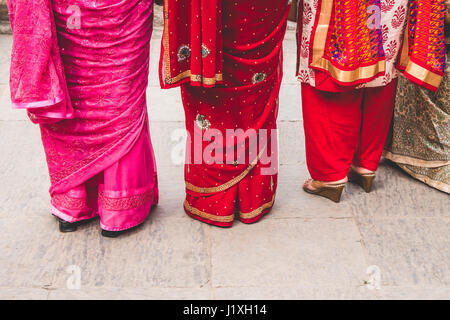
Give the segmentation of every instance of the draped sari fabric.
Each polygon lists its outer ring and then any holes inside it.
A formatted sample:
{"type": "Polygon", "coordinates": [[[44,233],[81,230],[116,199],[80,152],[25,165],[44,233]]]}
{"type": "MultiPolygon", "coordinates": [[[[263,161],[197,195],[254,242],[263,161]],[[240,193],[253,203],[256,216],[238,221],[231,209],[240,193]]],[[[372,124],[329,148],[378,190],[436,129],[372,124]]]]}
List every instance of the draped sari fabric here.
{"type": "Polygon", "coordinates": [[[160,60],[161,66],[160,80],[162,88],[169,88],[187,82],[194,86],[212,87],[217,83],[222,83],[223,58],[222,39],[222,0],[208,0],[174,1],[164,1],[164,11],[166,16],[169,11],[173,19],[165,18],[165,31],[160,60]]]}
{"type": "MultiPolygon", "coordinates": [[[[142,222],[158,199],[156,168],[149,132],[146,104],[146,91],[148,80],[149,56],[149,44],[152,31],[153,0],[101,0],[97,1],[77,0],[54,0],[50,12],[54,13],[57,37],[69,95],[74,111],[74,118],[39,125],[47,160],[51,183],[52,213],[69,222],[84,220],[100,215],[100,221],[103,229],[115,231],[131,228],[142,222]]],[[[37,50],[22,46],[21,50],[37,50]]]]}
{"type": "Polygon", "coordinates": [[[185,113],[188,136],[185,171],[186,189],[185,211],[192,217],[208,223],[220,226],[232,226],[236,207],[242,222],[249,223],[256,222],[273,207],[275,199],[278,164],[277,160],[276,121],[278,109],[278,98],[282,77],[282,41],[284,37],[289,8],[286,0],[268,1],[218,1],[214,11],[214,6],[203,10],[203,6],[209,1],[183,1],[165,0],[165,29],[162,44],[161,67],[160,71],[162,87],[180,86],[185,113]],[[198,39],[202,39],[202,70],[196,61],[200,59],[198,39]],[[201,19],[190,19],[200,3],[201,19]],[[208,25],[209,17],[216,17],[216,27],[208,25]],[[203,77],[193,78],[193,74],[203,74],[203,77]],[[215,41],[208,41],[215,36],[215,41]]]}
{"type": "Polygon", "coordinates": [[[435,92],[442,79],[445,62],[444,27],[444,0],[299,0],[300,11],[299,20],[299,65],[307,59],[307,68],[299,66],[298,75],[301,81],[327,91],[342,91],[351,90],[356,87],[365,87],[384,86],[397,76],[394,66],[411,80],[435,92]],[[309,67],[313,72],[306,72],[309,67]]]}
{"type": "Polygon", "coordinates": [[[446,0],[445,32],[446,30],[447,57],[444,77],[437,92],[431,92],[416,84],[409,81],[404,77],[400,78],[390,138],[387,140],[384,156],[394,162],[411,176],[443,192],[450,193],[450,82],[450,1],[446,0]]]}
{"type": "Polygon", "coordinates": [[[8,0],[7,4],[13,33],[13,44],[11,58],[11,66],[10,79],[11,97],[13,108],[20,109],[27,109],[29,117],[33,123],[50,123],[65,119],[74,118],[74,113],[68,92],[64,70],[56,38],[56,29],[50,0],[37,0],[33,1],[25,0],[8,0]]]}
{"type": "Polygon", "coordinates": [[[445,35],[444,28],[445,6],[444,0],[410,0],[409,7],[409,14],[400,57],[398,61],[398,67],[409,80],[433,91],[437,90],[443,78],[446,63],[445,56],[445,35]]]}

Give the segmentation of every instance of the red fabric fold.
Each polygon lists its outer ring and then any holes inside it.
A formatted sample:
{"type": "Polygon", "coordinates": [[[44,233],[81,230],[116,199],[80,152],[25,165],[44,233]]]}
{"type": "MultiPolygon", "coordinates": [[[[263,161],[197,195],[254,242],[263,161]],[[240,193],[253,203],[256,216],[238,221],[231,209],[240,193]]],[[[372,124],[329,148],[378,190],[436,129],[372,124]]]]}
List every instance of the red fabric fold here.
{"type": "Polygon", "coordinates": [[[167,88],[174,87],[186,82],[190,82],[194,86],[212,87],[223,82],[222,78],[223,66],[222,29],[221,10],[222,4],[220,0],[165,0],[164,7],[165,31],[163,37],[161,55],[160,72],[161,88],[167,88]]]}
{"type": "Polygon", "coordinates": [[[397,68],[411,81],[432,91],[436,91],[444,75],[445,63],[445,26],[444,28],[445,5],[444,0],[410,0],[408,20],[405,30],[405,35],[400,57],[397,64],[397,68]]]}

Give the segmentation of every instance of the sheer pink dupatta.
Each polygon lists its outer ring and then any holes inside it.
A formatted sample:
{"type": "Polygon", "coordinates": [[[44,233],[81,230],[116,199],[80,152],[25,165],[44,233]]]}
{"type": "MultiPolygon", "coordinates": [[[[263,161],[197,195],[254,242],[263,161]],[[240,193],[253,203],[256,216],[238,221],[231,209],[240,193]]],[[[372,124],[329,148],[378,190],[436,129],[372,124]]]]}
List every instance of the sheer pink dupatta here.
{"type": "Polygon", "coordinates": [[[69,95],[62,60],[60,56],[52,7],[50,0],[9,0],[7,1],[13,35],[13,44],[11,58],[10,82],[12,106],[16,109],[27,109],[29,117],[33,123],[53,123],[65,119],[73,118],[74,114],[69,95]]]}

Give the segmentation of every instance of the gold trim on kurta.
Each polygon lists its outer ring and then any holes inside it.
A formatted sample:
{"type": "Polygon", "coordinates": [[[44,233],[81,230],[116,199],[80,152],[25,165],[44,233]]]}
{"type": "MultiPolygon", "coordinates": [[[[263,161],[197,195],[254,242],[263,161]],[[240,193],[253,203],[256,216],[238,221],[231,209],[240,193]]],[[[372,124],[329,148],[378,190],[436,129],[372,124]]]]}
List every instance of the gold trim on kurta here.
{"type": "Polygon", "coordinates": [[[208,213],[202,211],[196,208],[189,204],[189,202],[185,198],[184,205],[185,209],[191,213],[193,214],[212,221],[219,222],[233,222],[234,218],[234,214],[225,216],[221,216],[208,213]]]}
{"type": "Polygon", "coordinates": [[[179,74],[172,78],[170,67],[171,67],[170,56],[169,30],[169,10],[168,8],[169,0],[164,0],[164,23],[163,42],[163,62],[164,82],[167,84],[174,84],[184,79],[189,77],[191,82],[199,82],[203,83],[207,85],[214,85],[218,81],[223,81],[223,74],[216,74],[214,78],[207,78],[200,75],[195,75],[191,74],[191,70],[187,70],[179,74]]]}
{"type": "Polygon", "coordinates": [[[185,183],[186,185],[186,189],[199,193],[211,193],[220,192],[228,189],[243,179],[253,168],[258,162],[263,152],[266,150],[267,146],[265,146],[260,152],[257,156],[248,166],[241,174],[227,182],[219,186],[213,187],[199,187],[192,184],[186,181],[185,183]]]}
{"type": "Polygon", "coordinates": [[[341,82],[346,82],[350,83],[362,79],[368,79],[372,78],[381,72],[384,72],[386,64],[385,60],[381,60],[371,65],[362,67],[352,70],[343,70],[336,67],[328,60],[324,58],[325,49],[333,6],[333,0],[325,0],[321,2],[321,10],[315,34],[314,35],[312,64],[311,62],[310,67],[316,67],[328,71],[333,78],[341,82]]]}
{"type": "Polygon", "coordinates": [[[251,219],[256,217],[260,215],[264,211],[267,209],[271,208],[273,206],[275,199],[275,194],[274,194],[271,201],[264,204],[260,207],[250,212],[246,213],[240,212],[240,217],[244,219],[251,219]]]}

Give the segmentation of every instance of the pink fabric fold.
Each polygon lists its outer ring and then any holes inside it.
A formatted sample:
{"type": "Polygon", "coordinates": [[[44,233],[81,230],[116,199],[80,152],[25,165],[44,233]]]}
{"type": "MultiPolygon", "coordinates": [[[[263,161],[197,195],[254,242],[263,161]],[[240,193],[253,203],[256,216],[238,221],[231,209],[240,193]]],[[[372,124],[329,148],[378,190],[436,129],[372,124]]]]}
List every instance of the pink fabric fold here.
{"type": "Polygon", "coordinates": [[[33,123],[53,123],[61,120],[74,118],[74,113],[69,95],[62,61],[59,50],[51,0],[8,0],[7,2],[13,34],[13,44],[11,56],[10,82],[12,106],[16,109],[27,109],[29,117],[33,123]]]}

